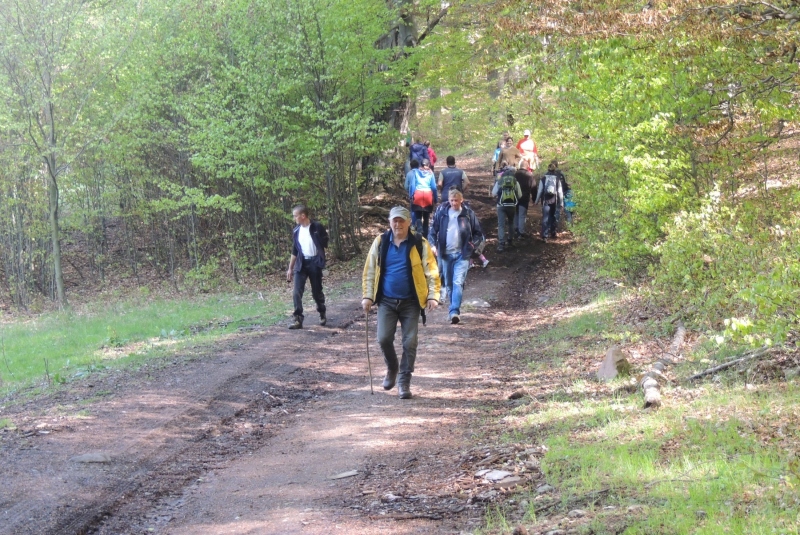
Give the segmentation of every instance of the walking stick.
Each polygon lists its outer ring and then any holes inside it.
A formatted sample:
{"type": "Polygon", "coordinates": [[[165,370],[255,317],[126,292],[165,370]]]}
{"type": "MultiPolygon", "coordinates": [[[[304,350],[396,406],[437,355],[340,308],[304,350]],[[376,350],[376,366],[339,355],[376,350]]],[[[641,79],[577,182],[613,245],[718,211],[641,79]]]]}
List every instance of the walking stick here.
{"type": "Polygon", "coordinates": [[[368,362],[369,375],[370,379],[370,384],[371,394],[374,395],[373,385],[373,381],[371,368],[371,364],[369,350],[369,311],[365,311],[365,330],[366,350],[368,362]]]}

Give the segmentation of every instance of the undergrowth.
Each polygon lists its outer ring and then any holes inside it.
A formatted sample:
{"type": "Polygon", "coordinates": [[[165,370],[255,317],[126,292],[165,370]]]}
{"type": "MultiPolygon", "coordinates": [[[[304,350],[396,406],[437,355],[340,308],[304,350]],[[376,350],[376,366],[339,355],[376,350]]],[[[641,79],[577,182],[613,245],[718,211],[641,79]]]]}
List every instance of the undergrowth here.
{"type": "MultiPolygon", "coordinates": [[[[664,330],[663,326],[632,327],[626,321],[632,301],[622,294],[610,297],[600,293],[587,305],[558,311],[550,323],[520,335],[516,354],[527,356],[528,385],[547,384],[550,396],[519,405],[502,417],[505,441],[527,441],[546,445],[547,451],[541,462],[542,480],[556,489],[553,493],[537,495],[534,487],[519,490],[511,499],[528,505],[523,509],[495,507],[488,511],[481,534],[509,534],[520,522],[532,532],[546,533],[556,528],[574,534],[763,534],[800,532],[800,457],[800,439],[796,432],[800,419],[800,385],[797,378],[785,381],[782,374],[760,380],[732,368],[695,383],[680,382],[691,374],[741,354],[748,345],[716,340],[713,335],[691,336],[692,345],[684,349],[685,362],[667,370],[672,382],[662,386],[663,407],[645,411],[641,393],[630,387],[636,381],[627,377],[603,384],[593,379],[605,349],[616,342],[626,349],[646,342],[651,333],[664,330]],[[586,516],[570,518],[567,513],[578,508],[586,511],[586,516]]],[[[650,368],[643,361],[634,362],[633,376],[650,368]]]]}

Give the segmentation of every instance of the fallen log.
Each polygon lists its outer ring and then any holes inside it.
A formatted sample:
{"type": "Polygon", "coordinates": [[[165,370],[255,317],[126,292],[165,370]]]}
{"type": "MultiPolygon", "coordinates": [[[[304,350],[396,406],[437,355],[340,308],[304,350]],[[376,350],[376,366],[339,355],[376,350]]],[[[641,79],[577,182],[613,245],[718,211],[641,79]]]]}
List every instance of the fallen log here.
{"type": "MultiPolygon", "coordinates": [[[[664,374],[667,365],[673,362],[663,357],[660,357],[652,366],[651,370],[639,376],[639,385],[642,390],[644,397],[644,408],[660,407],[661,403],[661,399],[660,392],[662,384],[669,382],[669,380],[664,374]]],[[[686,330],[682,322],[679,322],[668,353],[671,357],[677,357],[685,340],[686,330]]]]}
{"type": "Polygon", "coordinates": [[[363,214],[375,215],[380,216],[386,217],[388,218],[390,211],[389,209],[379,206],[373,206],[366,205],[362,206],[359,206],[359,211],[363,214]]]}
{"type": "Polygon", "coordinates": [[[695,374],[686,379],[685,382],[690,382],[697,379],[717,372],[744,362],[756,359],[774,351],[776,347],[766,347],[766,346],[752,352],[748,353],[743,356],[724,363],[695,374]]]}

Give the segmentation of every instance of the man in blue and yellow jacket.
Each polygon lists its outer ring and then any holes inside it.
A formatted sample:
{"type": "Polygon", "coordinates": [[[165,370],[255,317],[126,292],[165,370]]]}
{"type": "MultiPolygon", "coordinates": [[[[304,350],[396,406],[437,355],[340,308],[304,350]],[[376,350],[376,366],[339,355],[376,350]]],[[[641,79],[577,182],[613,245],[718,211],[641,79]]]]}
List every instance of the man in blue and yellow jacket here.
{"type": "Polygon", "coordinates": [[[438,306],[440,282],[436,259],[426,239],[410,231],[411,215],[408,209],[398,206],[391,209],[389,217],[390,229],[375,239],[368,254],[364,268],[362,284],[363,293],[362,306],[367,315],[374,303],[378,305],[378,324],[377,335],[387,368],[382,388],[390,390],[398,383],[398,394],[401,399],[411,399],[410,383],[415,361],[418,342],[418,325],[420,314],[434,309],[438,306]],[[399,363],[394,344],[398,320],[401,326],[403,353],[399,363]]]}

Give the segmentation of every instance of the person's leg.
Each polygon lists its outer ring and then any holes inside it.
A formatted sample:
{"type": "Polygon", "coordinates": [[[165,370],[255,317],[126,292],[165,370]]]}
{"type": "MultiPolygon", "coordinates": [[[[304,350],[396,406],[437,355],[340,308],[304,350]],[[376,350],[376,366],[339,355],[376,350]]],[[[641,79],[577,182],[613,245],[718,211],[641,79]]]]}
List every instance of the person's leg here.
{"type": "Polygon", "coordinates": [[[451,298],[449,312],[451,319],[455,316],[460,315],[460,310],[463,294],[464,285],[468,269],[468,260],[462,258],[460,254],[452,255],[451,264],[451,275],[452,283],[451,298]]]}
{"type": "Polygon", "coordinates": [[[442,269],[441,273],[444,278],[444,284],[442,287],[446,293],[446,294],[452,301],[452,263],[450,260],[450,256],[442,251],[440,251],[440,258],[442,269]]]}
{"type": "Polygon", "coordinates": [[[550,214],[549,207],[551,206],[545,203],[542,206],[542,212],[541,225],[540,236],[545,239],[548,235],[549,227],[549,212],[550,214]]]}
{"type": "Polygon", "coordinates": [[[552,204],[550,212],[550,235],[553,239],[557,237],[557,225],[558,223],[556,215],[557,215],[558,205],[556,204],[552,204]]]}
{"type": "Polygon", "coordinates": [[[573,223],[573,215],[572,211],[568,210],[565,210],[565,217],[567,222],[571,227],[573,223]]]}
{"type": "Polygon", "coordinates": [[[411,219],[412,226],[415,230],[419,232],[420,230],[420,221],[422,212],[417,210],[415,210],[411,213],[412,217],[412,221],[411,219]]]}
{"type": "MultiPolygon", "coordinates": [[[[296,321],[299,322],[299,326],[302,327],[302,323],[304,318],[303,313],[303,307],[302,302],[306,281],[308,277],[308,271],[303,267],[298,271],[294,272],[293,299],[294,310],[293,315],[296,321]]],[[[298,328],[297,323],[292,326],[298,328]]]]}
{"type": "Polygon", "coordinates": [[[398,320],[397,300],[384,299],[378,306],[377,317],[377,338],[383,354],[387,370],[383,385],[384,389],[389,390],[394,386],[399,366],[397,355],[394,346],[394,341],[398,320]]]}
{"type": "Polygon", "coordinates": [[[422,229],[423,237],[427,238],[429,230],[429,223],[430,213],[427,211],[423,211],[422,214],[422,218],[423,222],[422,225],[422,229]]]}
{"type": "Polygon", "coordinates": [[[498,229],[498,250],[502,250],[503,246],[505,245],[506,233],[506,220],[505,207],[497,205],[497,209],[498,229]]]}
{"type": "Polygon", "coordinates": [[[505,216],[507,228],[507,242],[509,245],[513,245],[514,227],[514,222],[516,214],[516,206],[505,207],[505,216]]]}
{"type": "Polygon", "coordinates": [[[317,310],[320,315],[320,322],[323,326],[326,322],[326,310],[325,297],[323,291],[323,287],[322,278],[323,280],[322,269],[318,266],[309,266],[308,271],[312,294],[314,300],[317,306],[317,310]]]}
{"type": "Polygon", "coordinates": [[[520,236],[525,236],[525,232],[527,216],[528,206],[521,204],[517,208],[517,228],[520,236]]]}
{"type": "Polygon", "coordinates": [[[420,309],[416,299],[402,300],[399,306],[398,314],[402,332],[402,339],[403,351],[402,358],[399,365],[398,392],[399,396],[403,399],[407,399],[411,397],[410,386],[411,379],[415,363],[418,341],[418,326],[420,314],[420,309]]]}

